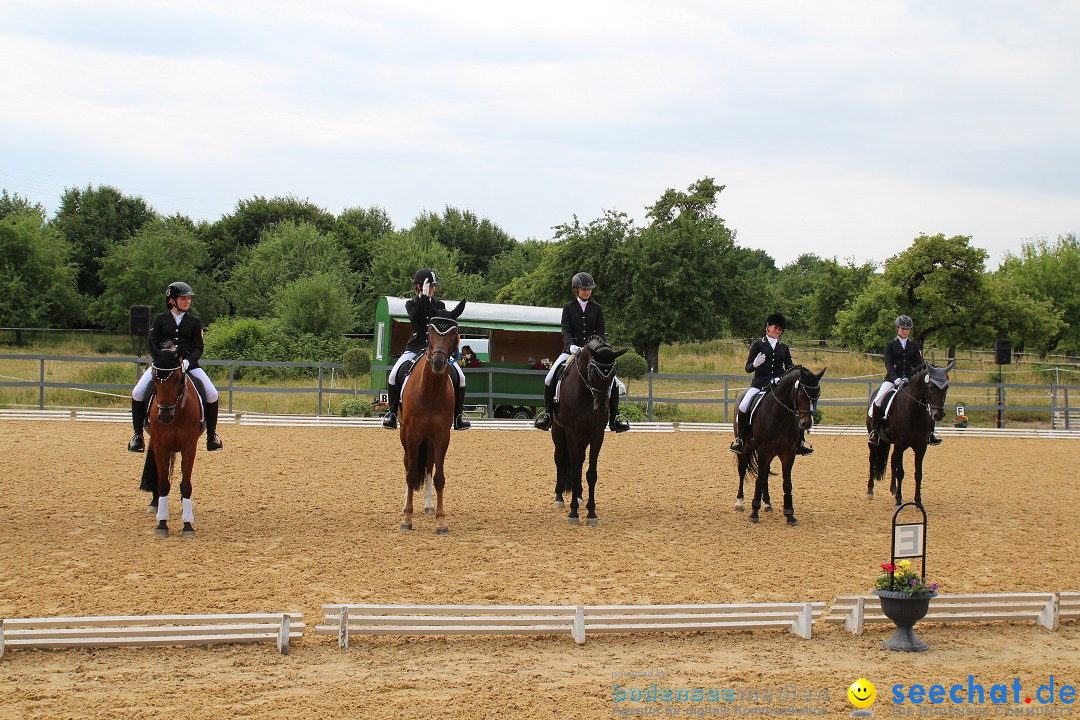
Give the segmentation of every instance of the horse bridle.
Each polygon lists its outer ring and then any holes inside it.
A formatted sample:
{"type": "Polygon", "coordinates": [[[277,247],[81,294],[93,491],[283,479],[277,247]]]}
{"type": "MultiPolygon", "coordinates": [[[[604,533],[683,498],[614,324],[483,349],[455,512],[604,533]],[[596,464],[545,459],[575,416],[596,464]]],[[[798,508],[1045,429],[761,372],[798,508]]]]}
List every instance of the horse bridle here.
{"type": "Polygon", "coordinates": [[[174,404],[170,405],[162,405],[160,401],[160,393],[155,393],[155,401],[156,405],[159,410],[173,410],[182,402],[187,383],[185,381],[184,373],[182,364],[171,368],[162,368],[155,365],[151,366],[154,372],[154,380],[156,385],[166,382],[170,379],[173,373],[178,371],[182,374],[174,404]],[[159,377],[158,372],[167,372],[169,373],[163,378],[159,377]]]}
{"type": "Polygon", "coordinates": [[[796,379],[793,391],[792,403],[793,407],[788,407],[777,395],[774,390],[772,394],[777,403],[784,409],[790,413],[798,417],[805,415],[813,416],[813,404],[820,396],[820,383],[811,386],[803,383],[801,377],[802,369],[800,368],[800,378],[796,379]],[[802,410],[798,408],[798,394],[801,389],[811,402],[811,410],[802,410]]]}
{"type": "Polygon", "coordinates": [[[613,362],[604,369],[605,365],[595,360],[591,351],[586,368],[586,371],[582,371],[580,362],[575,363],[577,367],[577,371],[583,382],[593,395],[610,395],[611,387],[614,381],[615,372],[618,364],[617,361],[613,362]],[[594,371],[606,385],[606,388],[598,389],[589,381],[594,371]]]}
{"type": "MultiPolygon", "coordinates": [[[[433,329],[438,335],[443,336],[447,335],[452,331],[458,331],[457,323],[450,319],[445,330],[440,330],[439,326],[433,322],[429,322],[427,326],[429,330],[433,329]]],[[[425,356],[430,364],[435,354],[442,354],[449,362],[449,353],[445,350],[441,348],[432,348],[429,343],[425,351],[425,356]]]]}
{"type": "Polygon", "coordinates": [[[924,399],[920,399],[908,391],[908,386],[912,384],[906,381],[903,386],[898,392],[902,392],[915,402],[926,407],[932,418],[935,410],[944,413],[945,408],[944,401],[939,405],[933,404],[930,400],[930,394],[929,385],[932,383],[941,390],[947,391],[948,385],[947,378],[944,385],[940,385],[931,377],[931,373],[928,368],[922,382],[924,399]]]}

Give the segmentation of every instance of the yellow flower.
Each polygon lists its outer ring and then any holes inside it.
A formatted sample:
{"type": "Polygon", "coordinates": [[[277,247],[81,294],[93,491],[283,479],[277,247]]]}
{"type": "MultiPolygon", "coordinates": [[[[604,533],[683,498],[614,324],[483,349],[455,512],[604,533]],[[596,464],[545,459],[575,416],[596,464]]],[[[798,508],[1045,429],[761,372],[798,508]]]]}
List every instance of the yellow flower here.
{"type": "Polygon", "coordinates": [[[897,566],[902,569],[907,569],[911,567],[911,560],[904,559],[897,562],[897,566]]]}

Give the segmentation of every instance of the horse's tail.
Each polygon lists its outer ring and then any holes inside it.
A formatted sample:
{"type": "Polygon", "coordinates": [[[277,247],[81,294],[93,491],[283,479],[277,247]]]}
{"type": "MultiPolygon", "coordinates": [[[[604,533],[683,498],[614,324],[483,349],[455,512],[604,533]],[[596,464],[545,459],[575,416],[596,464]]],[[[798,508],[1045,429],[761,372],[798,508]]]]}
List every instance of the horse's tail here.
{"type": "Polygon", "coordinates": [[[415,455],[414,463],[415,472],[409,474],[407,478],[410,491],[418,491],[424,487],[426,474],[426,461],[429,448],[429,440],[425,439],[420,442],[415,455]]]}
{"type": "Polygon", "coordinates": [[[888,462],[890,445],[883,440],[879,440],[879,444],[870,446],[870,479],[875,482],[883,479],[888,462]]]}
{"type": "Polygon", "coordinates": [[[747,473],[752,476],[756,476],[758,472],[758,452],[753,448],[747,447],[745,451],[747,455],[747,473]]]}
{"type": "Polygon", "coordinates": [[[155,456],[154,457],[152,445],[149,445],[146,450],[144,466],[141,479],[140,490],[153,493],[157,491],[158,487],[158,480],[155,456]]]}

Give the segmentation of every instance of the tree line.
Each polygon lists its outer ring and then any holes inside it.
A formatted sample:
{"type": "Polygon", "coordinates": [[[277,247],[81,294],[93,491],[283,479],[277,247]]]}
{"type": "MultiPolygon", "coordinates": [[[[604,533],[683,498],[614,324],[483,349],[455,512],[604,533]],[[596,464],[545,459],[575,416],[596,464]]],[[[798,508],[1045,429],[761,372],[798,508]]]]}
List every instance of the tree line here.
{"type": "Polygon", "coordinates": [[[589,271],[600,285],[595,298],[605,306],[611,342],[631,346],[657,370],[660,344],[760,335],[765,314],[778,310],[788,317],[790,332],[862,351],[880,351],[898,313],[914,317],[918,341],[955,349],[985,347],[997,338],[1011,338],[1015,348],[1039,353],[1080,351],[1080,246],[1076,234],[1026,241],[995,270],[986,268],[987,252],[971,245],[970,236],[920,235],[904,250],[882,262],[858,264],[806,253],[781,268],[766,251],[743,248],[716,209],[723,185],[704,177],[683,190],[667,189],[648,210],[643,227],[615,209],[585,222],[575,216],[555,228],[551,240],[516,240],[491,220],[455,207],[420,214],[409,227],[396,227],[385,209],[350,207],[337,214],[295,197],[252,197],[215,223],[159,214],[142,199],[106,185],[65,189],[54,215],[5,188],[0,195],[0,325],[7,327],[94,327],[123,331],[131,304],[163,309],[163,290],[170,281],[183,280],[196,288],[195,310],[210,327],[207,352],[242,359],[340,360],[343,333],[370,331],[377,297],[408,294],[414,270],[425,265],[439,273],[441,296],[489,302],[560,306],[570,298],[569,280],[577,271],[589,271]]]}

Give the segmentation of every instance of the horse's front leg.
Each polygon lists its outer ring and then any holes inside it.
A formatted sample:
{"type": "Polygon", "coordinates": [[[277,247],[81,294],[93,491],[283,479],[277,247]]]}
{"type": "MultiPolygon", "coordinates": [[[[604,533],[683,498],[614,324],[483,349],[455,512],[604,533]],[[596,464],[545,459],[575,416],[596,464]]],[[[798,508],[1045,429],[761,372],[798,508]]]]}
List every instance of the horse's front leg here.
{"type": "Polygon", "coordinates": [[[557,425],[553,425],[550,431],[554,447],[553,457],[556,468],[556,476],[555,495],[553,506],[560,509],[566,506],[562,495],[569,490],[569,469],[565,437],[562,428],[557,425]]]}
{"type": "Polygon", "coordinates": [[[895,505],[898,506],[902,504],[902,482],[905,474],[903,464],[903,455],[906,448],[902,448],[899,446],[894,446],[891,462],[891,484],[890,488],[893,493],[895,500],[895,505]]]}
{"type": "Polygon", "coordinates": [[[740,512],[744,510],[744,481],[749,461],[749,452],[745,452],[737,456],[737,467],[739,478],[738,491],[734,509],[740,512]]]}
{"type": "Polygon", "coordinates": [[[444,535],[449,533],[445,518],[444,505],[444,491],[445,481],[444,462],[449,443],[449,436],[444,442],[440,442],[434,453],[434,475],[428,475],[435,489],[437,501],[435,509],[436,529],[436,535],[444,535]]]}
{"type": "Polygon", "coordinates": [[[793,509],[792,482],[791,474],[795,458],[794,450],[786,452],[780,459],[782,467],[783,487],[784,498],[783,503],[783,511],[788,525],[793,526],[797,524],[793,509]]]}
{"type": "Polygon", "coordinates": [[[771,463],[772,457],[767,457],[763,451],[759,450],[749,450],[758,453],[758,468],[754,496],[752,500],[752,510],[748,519],[753,523],[759,522],[759,512],[762,502],[762,498],[765,493],[768,480],[769,467],[771,463]]]}
{"type": "Polygon", "coordinates": [[[194,519],[192,500],[192,486],[191,477],[197,449],[197,438],[196,440],[182,450],[182,459],[181,463],[182,479],[180,486],[182,501],[182,518],[183,524],[182,537],[195,538],[194,519]]]}
{"type": "Polygon", "coordinates": [[[399,529],[403,531],[412,531],[413,497],[412,485],[410,484],[411,468],[413,461],[410,457],[403,429],[402,433],[403,445],[405,445],[404,461],[404,465],[406,472],[406,483],[404,504],[402,512],[403,516],[399,529]]]}
{"type": "Polygon", "coordinates": [[[170,480],[169,475],[174,453],[167,451],[155,452],[155,462],[158,480],[157,491],[158,498],[156,519],[159,520],[154,532],[157,536],[165,538],[169,537],[169,531],[167,523],[169,516],[169,506],[170,480]]]}
{"type": "Polygon", "coordinates": [[[603,439],[603,432],[601,432],[598,440],[591,442],[589,448],[589,463],[588,470],[586,475],[589,489],[589,498],[586,507],[588,511],[587,516],[586,525],[595,526],[599,524],[598,517],[595,511],[596,504],[595,499],[595,488],[598,476],[597,469],[597,462],[603,439]]]}
{"type": "Polygon", "coordinates": [[[581,502],[582,488],[582,468],[585,461],[585,447],[583,443],[567,436],[567,451],[569,462],[569,470],[570,478],[569,487],[572,496],[568,520],[568,524],[572,526],[578,525],[578,510],[581,502]]]}
{"type": "Polygon", "coordinates": [[[923,473],[923,463],[926,450],[926,445],[922,445],[921,447],[917,446],[913,448],[915,456],[915,473],[914,477],[915,485],[914,501],[918,507],[922,508],[921,489],[921,485],[923,473]]]}

